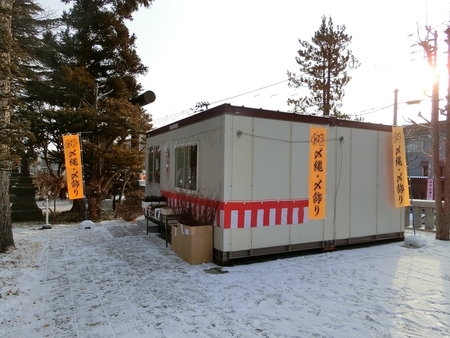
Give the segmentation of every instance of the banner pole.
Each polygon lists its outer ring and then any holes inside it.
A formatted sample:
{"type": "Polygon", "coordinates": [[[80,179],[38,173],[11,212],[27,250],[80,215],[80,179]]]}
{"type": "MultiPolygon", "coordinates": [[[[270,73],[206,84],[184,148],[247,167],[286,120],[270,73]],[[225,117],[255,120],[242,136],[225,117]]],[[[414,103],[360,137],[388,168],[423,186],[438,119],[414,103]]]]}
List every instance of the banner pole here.
{"type": "Polygon", "coordinates": [[[84,157],[83,148],[82,143],[81,132],[78,133],[79,138],[80,150],[81,155],[82,173],[83,193],[84,204],[85,216],[85,220],[88,220],[87,202],[86,189],[85,176],[84,157]]]}

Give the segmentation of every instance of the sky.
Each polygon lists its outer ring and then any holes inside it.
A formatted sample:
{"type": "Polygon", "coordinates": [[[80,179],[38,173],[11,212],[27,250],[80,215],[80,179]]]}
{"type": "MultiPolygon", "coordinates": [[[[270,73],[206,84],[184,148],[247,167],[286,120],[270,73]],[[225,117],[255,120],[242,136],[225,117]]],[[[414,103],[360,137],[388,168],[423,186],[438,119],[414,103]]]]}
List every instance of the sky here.
{"type": "MultiPolygon", "coordinates": [[[[40,230],[38,225],[14,228],[16,248],[0,256],[0,336],[4,338],[29,337],[43,337],[62,338],[70,337],[125,338],[148,337],[190,337],[194,338],[259,337],[389,337],[393,338],[414,337],[438,338],[447,336],[450,331],[450,242],[434,240],[434,232],[417,231],[418,236],[426,241],[426,246],[405,248],[403,241],[317,254],[299,255],[271,260],[255,259],[220,268],[213,263],[190,265],[177,256],[156,233],[148,234],[135,224],[115,220],[97,223],[94,229],[80,230],[77,224],[52,224],[51,230],[40,230]]],[[[412,235],[410,228],[406,233],[407,239],[412,235]]]]}
{"type": "MultiPolygon", "coordinates": [[[[394,90],[398,88],[398,122],[403,125],[410,118],[421,122],[417,116],[419,111],[428,118],[432,101],[422,93],[431,81],[422,49],[412,46],[420,39],[425,39],[424,25],[437,30],[439,44],[438,59],[441,84],[441,98],[445,98],[447,87],[445,29],[450,18],[450,0],[429,0],[360,2],[327,0],[311,2],[292,0],[273,1],[263,0],[231,0],[227,1],[195,0],[156,0],[149,9],[141,8],[128,25],[130,32],[137,36],[137,52],[149,73],[139,78],[145,90],[152,90],[156,95],[156,101],[144,108],[152,115],[156,128],[190,115],[197,102],[209,102],[211,107],[224,103],[255,108],[285,111],[290,109],[286,102],[288,98],[298,98],[308,94],[306,89],[289,89],[287,83],[287,71],[298,72],[299,67],[295,60],[299,47],[299,39],[309,41],[320,26],[322,16],[332,17],[335,26],[345,24],[347,33],[353,37],[349,48],[362,65],[357,70],[351,71],[352,80],[346,87],[342,111],[347,114],[362,117],[368,122],[392,124],[393,117],[394,90]],[[403,103],[412,100],[423,100],[420,105],[410,106],[403,103]]],[[[55,9],[60,8],[56,1],[41,0],[42,5],[55,9]]],[[[442,108],[446,102],[441,101],[442,108]]]]}

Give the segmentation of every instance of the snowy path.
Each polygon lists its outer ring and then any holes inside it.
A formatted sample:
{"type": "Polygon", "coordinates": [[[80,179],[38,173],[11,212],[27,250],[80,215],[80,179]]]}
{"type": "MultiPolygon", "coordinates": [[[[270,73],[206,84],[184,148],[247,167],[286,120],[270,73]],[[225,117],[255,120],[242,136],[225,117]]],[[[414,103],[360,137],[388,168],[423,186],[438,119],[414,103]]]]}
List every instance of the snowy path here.
{"type": "Polygon", "coordinates": [[[216,266],[212,264],[192,266],[181,260],[155,234],[147,235],[139,227],[122,222],[106,222],[90,231],[62,225],[45,231],[22,228],[15,229],[16,249],[0,257],[0,337],[262,337],[449,337],[450,328],[450,243],[433,240],[434,233],[419,233],[427,237],[428,246],[417,249],[403,247],[400,242],[315,255],[308,255],[223,268],[229,273],[211,275],[203,270],[216,266]]]}

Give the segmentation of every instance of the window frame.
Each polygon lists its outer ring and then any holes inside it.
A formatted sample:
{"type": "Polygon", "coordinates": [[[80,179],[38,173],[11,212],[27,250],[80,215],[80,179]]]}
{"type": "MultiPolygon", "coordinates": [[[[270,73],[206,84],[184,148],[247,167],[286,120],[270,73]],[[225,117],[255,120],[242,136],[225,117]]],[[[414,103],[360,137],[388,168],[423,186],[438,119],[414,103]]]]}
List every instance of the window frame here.
{"type": "Polygon", "coordinates": [[[174,150],[175,162],[174,175],[175,173],[174,182],[174,186],[177,190],[182,191],[196,191],[198,188],[199,161],[199,142],[190,142],[182,144],[176,146],[174,150]],[[180,168],[179,157],[179,151],[186,149],[190,147],[195,147],[195,164],[194,160],[190,155],[187,159],[186,156],[187,154],[183,152],[183,157],[182,161],[184,167],[180,168]],[[194,183],[191,178],[193,170],[190,170],[193,166],[194,163],[195,167],[194,183]],[[185,169],[187,162],[190,162],[189,170],[185,169]],[[183,182],[189,182],[186,184],[183,182]],[[178,171],[181,169],[181,172],[178,171]]]}
{"type": "Polygon", "coordinates": [[[423,148],[424,142],[421,140],[413,140],[412,142],[408,142],[406,145],[406,151],[409,153],[418,153],[423,152],[423,148]]]}
{"type": "Polygon", "coordinates": [[[161,150],[159,146],[150,146],[147,148],[148,158],[148,164],[147,162],[148,167],[147,180],[150,183],[160,184],[161,172],[161,150]]]}

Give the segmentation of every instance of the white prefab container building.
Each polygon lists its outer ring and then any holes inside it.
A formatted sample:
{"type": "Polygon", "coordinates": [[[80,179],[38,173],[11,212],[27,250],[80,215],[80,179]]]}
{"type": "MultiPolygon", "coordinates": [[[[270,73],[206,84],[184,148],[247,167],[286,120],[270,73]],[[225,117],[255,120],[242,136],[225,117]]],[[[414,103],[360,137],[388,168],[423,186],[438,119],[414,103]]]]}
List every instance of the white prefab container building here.
{"type": "Polygon", "coordinates": [[[331,117],[321,117],[232,106],[224,104],[147,133],[146,195],[163,195],[176,199],[183,194],[202,189],[219,193],[220,201],[214,229],[214,260],[219,263],[226,263],[233,259],[266,254],[318,248],[326,250],[343,245],[384,240],[404,240],[404,208],[395,208],[394,195],[392,143],[392,131],[390,126],[335,119],[331,117]],[[324,220],[308,220],[308,192],[310,132],[311,126],[327,127],[326,202],[326,215],[324,220]]]}

